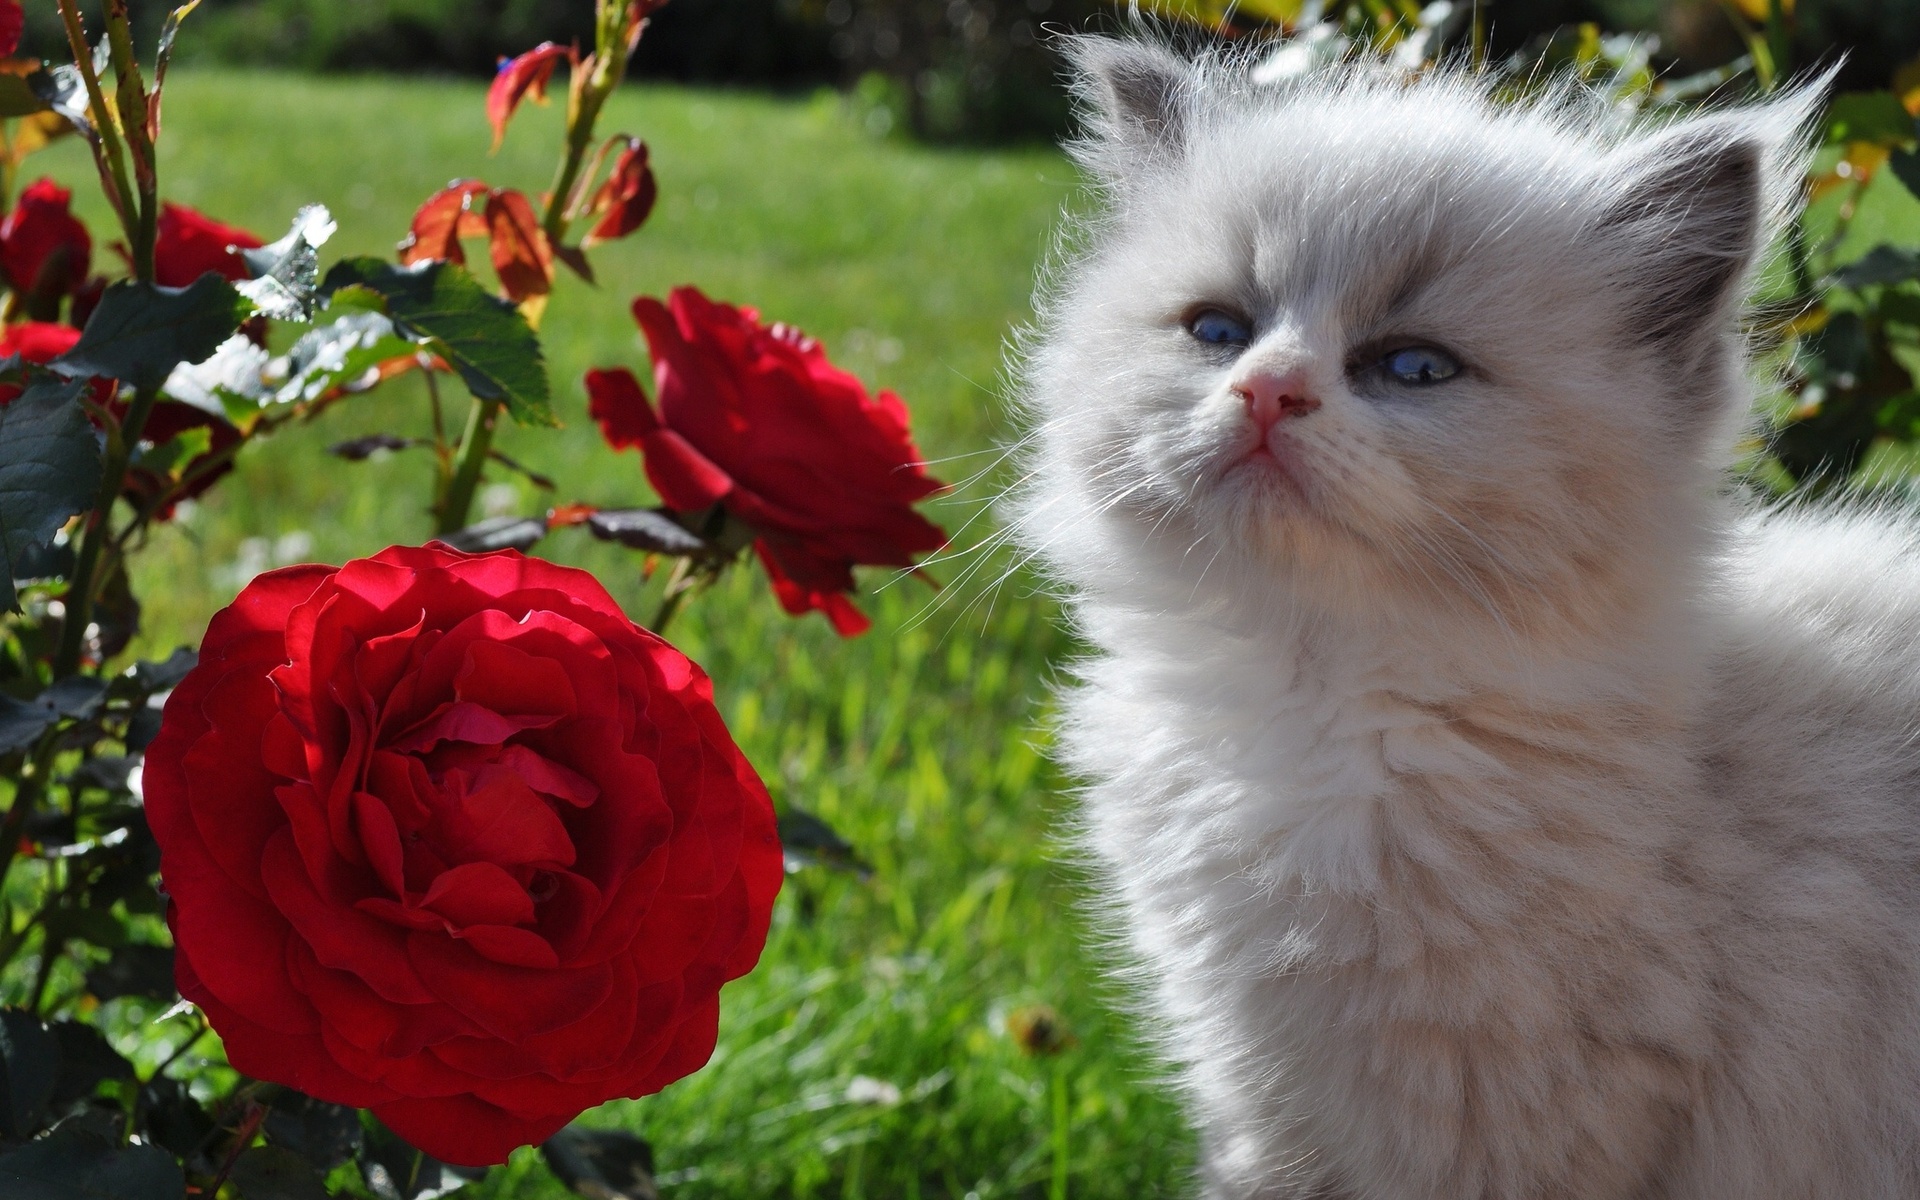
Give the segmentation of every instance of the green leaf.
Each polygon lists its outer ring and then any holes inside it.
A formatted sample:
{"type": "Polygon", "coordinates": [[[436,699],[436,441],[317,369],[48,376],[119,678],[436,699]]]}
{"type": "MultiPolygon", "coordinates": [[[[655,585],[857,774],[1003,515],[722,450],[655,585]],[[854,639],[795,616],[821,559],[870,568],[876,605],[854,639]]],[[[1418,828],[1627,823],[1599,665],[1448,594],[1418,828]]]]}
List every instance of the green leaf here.
{"type": "Polygon", "coordinates": [[[1892,152],[1888,165],[1890,170],[1912,195],[1920,198],[1920,153],[1905,149],[1892,152]]]}
{"type": "Polygon", "coordinates": [[[138,1111],[143,1119],[143,1133],[151,1141],[180,1158],[189,1158],[195,1155],[211,1136],[215,1128],[214,1121],[200,1104],[175,1079],[161,1074],[149,1080],[140,1090],[138,1111]]]}
{"type": "Polygon", "coordinates": [[[28,703],[0,693],[0,754],[9,753],[32,744],[43,731],[62,718],[86,720],[97,714],[106,696],[106,682],[92,676],[76,675],[58,681],[28,703]]]}
{"type": "MultiPolygon", "coordinates": [[[[52,107],[36,90],[30,76],[8,73],[0,73],[0,117],[16,118],[47,111],[52,107]]],[[[43,75],[47,73],[43,70],[33,73],[43,75]]]]}
{"type": "Polygon", "coordinates": [[[198,653],[187,646],[179,646],[165,661],[140,661],[126,671],[123,677],[129,680],[139,695],[145,696],[169,690],[179,684],[198,664],[198,653]]]}
{"type": "Polygon", "coordinates": [[[858,857],[853,847],[822,819],[810,813],[789,806],[779,818],[777,825],[786,867],[790,872],[812,864],[850,873],[863,880],[872,877],[873,868],[858,857]]]}
{"type": "Polygon", "coordinates": [[[184,290],[124,280],[109,287],[74,348],[52,364],[55,369],[74,377],[109,376],[140,389],[160,389],[177,366],[203,363],[252,315],[255,307],[224,278],[210,271],[184,290]]]}
{"type": "Polygon", "coordinates": [[[271,1143],[288,1148],[323,1170],[329,1170],[359,1154],[363,1143],[363,1132],[357,1109],[320,1101],[289,1088],[278,1088],[264,1098],[269,1109],[262,1129],[271,1143]]]}
{"type": "MultiPolygon", "coordinates": [[[[399,335],[392,319],[377,311],[349,311],[329,325],[317,327],[299,339],[288,353],[288,378],[278,386],[271,399],[281,403],[315,400],[339,388],[354,392],[362,380],[382,364],[403,356],[421,353],[420,345],[399,335]]],[[[340,309],[337,296],[332,309],[340,309]]]]}
{"type": "Polygon", "coordinates": [[[158,42],[152,98],[155,107],[154,132],[156,138],[159,132],[158,108],[163,95],[175,43],[180,29],[185,20],[200,4],[202,0],[190,0],[171,11],[163,24],[158,42]]]}
{"type": "Polygon", "coordinates": [[[1835,98],[1828,111],[1826,141],[1830,144],[1862,141],[1890,145],[1911,142],[1915,136],[1915,121],[1896,96],[1886,91],[1841,94],[1835,98]]]}
{"type": "Polygon", "coordinates": [[[547,522],[541,518],[522,518],[503,516],[484,520],[457,531],[438,536],[437,541],[459,551],[477,554],[507,549],[528,550],[548,533],[547,522]]]}
{"type": "Polygon", "coordinates": [[[36,702],[59,716],[82,720],[88,719],[97,714],[106,697],[107,683],[95,676],[73,675],[57,681],[40,694],[36,702]]]}
{"type": "Polygon", "coordinates": [[[78,400],[85,383],[41,381],[0,409],[0,557],[9,569],[0,572],[0,610],[18,609],[11,568],[29,548],[46,546],[69,518],[90,508],[99,489],[101,467],[97,440],[78,400]]]}
{"type": "Polygon", "coordinates": [[[12,1140],[24,1140],[38,1131],[59,1075],[60,1053],[57,1040],[36,1017],[20,1009],[0,1010],[0,1136],[12,1140]]]}
{"type": "Polygon", "coordinates": [[[152,1145],[117,1147],[90,1129],[64,1126],[54,1133],[0,1157],[0,1195],[10,1200],[184,1200],[185,1182],[180,1164],[166,1151],[152,1145]]]}
{"type": "Polygon", "coordinates": [[[164,1001],[170,1000],[176,995],[174,953],[171,948],[143,945],[127,944],[119,947],[107,963],[88,971],[85,978],[88,993],[103,1002],[126,996],[137,996],[164,1001]]]}
{"type": "Polygon", "coordinates": [[[68,1020],[55,1023],[49,1029],[59,1047],[60,1067],[57,1083],[51,1098],[53,1103],[62,1107],[93,1096],[99,1085],[109,1080],[130,1080],[135,1078],[135,1070],[132,1064],[112,1048],[98,1029],[82,1022],[68,1020]]]}
{"type": "Polygon", "coordinates": [[[1887,245],[1876,247],[1863,257],[1835,272],[1834,281],[1842,287],[1853,289],[1869,286],[1896,284],[1920,277],[1920,251],[1887,245]]]}
{"type": "Polygon", "coordinates": [[[550,409],[550,387],[538,338],[517,307],[492,295],[460,265],[436,261],[403,268],[371,257],[346,260],[332,267],[321,290],[328,296],[353,287],[367,288],[383,298],[386,312],[402,332],[425,341],[458,371],[475,397],[503,402],[514,419],[523,424],[556,425],[550,409]]]}
{"type": "Polygon", "coordinates": [[[596,538],[652,553],[688,557],[713,555],[719,552],[713,544],[691,532],[674,520],[666,510],[644,509],[602,510],[593,514],[587,522],[589,530],[596,538]]]}
{"type": "Polygon", "coordinates": [[[207,426],[198,426],[184,431],[162,444],[145,448],[134,459],[131,466],[162,478],[177,481],[192,462],[210,452],[213,430],[207,426]]]}
{"type": "Polygon", "coordinates": [[[328,1200],[328,1194],[313,1165],[296,1152],[280,1146],[260,1146],[248,1150],[236,1161],[229,1177],[243,1200],[328,1200]]]}
{"type": "Polygon", "coordinates": [[[18,700],[0,692],[0,754],[7,754],[30,747],[56,719],[54,714],[43,706],[18,700]]]}
{"type": "Polygon", "coordinates": [[[255,303],[263,314],[275,320],[309,321],[313,318],[319,274],[317,250],[339,229],[325,205],[309,205],[296,216],[290,233],[268,247],[240,251],[253,277],[236,285],[239,292],[255,303]]]}
{"type": "Polygon", "coordinates": [[[555,1176],[572,1191],[595,1200],[660,1200],[653,1176],[654,1161],[651,1147],[641,1138],[621,1131],[588,1129],[576,1125],[566,1127],[541,1146],[542,1153],[555,1176]]]}

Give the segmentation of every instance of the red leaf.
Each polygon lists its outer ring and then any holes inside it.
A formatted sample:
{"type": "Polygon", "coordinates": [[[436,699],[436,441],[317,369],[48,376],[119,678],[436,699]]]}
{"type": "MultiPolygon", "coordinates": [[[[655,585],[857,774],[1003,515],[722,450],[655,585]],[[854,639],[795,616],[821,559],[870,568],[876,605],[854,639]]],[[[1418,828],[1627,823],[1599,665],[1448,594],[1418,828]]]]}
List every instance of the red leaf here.
{"type": "Polygon", "coordinates": [[[21,4],[16,0],[0,0],[0,57],[12,56],[18,48],[24,31],[25,15],[21,4]]]}
{"type": "Polygon", "coordinates": [[[617,159],[610,175],[595,196],[590,210],[602,218],[582,242],[588,246],[625,237],[640,227],[648,217],[657,199],[657,184],[650,167],[647,145],[639,138],[630,138],[617,159]]]}
{"type": "Polygon", "coordinates": [[[523,99],[530,98],[537,103],[545,103],[548,84],[562,57],[575,58],[575,51],[548,41],[515,59],[501,59],[498,72],[487,97],[487,114],[494,131],[494,150],[498,149],[504,137],[507,124],[523,99]]]}
{"type": "Polygon", "coordinates": [[[488,233],[488,219],[472,208],[475,197],[490,195],[491,190],[486,183],[470,180],[457,181],[428,199],[416,213],[408,236],[397,246],[401,264],[410,265],[424,261],[448,261],[465,264],[465,255],[459,243],[461,238],[482,236],[488,233]]]}
{"type": "Polygon", "coordinates": [[[636,0],[629,14],[629,25],[627,37],[627,51],[630,57],[635,51],[652,14],[665,6],[668,0],[636,0]]]}
{"type": "Polygon", "coordinates": [[[490,231],[492,259],[504,293],[516,303],[551,293],[554,276],[553,256],[546,236],[528,199],[520,191],[504,189],[491,193],[486,209],[486,220],[490,231]]]}

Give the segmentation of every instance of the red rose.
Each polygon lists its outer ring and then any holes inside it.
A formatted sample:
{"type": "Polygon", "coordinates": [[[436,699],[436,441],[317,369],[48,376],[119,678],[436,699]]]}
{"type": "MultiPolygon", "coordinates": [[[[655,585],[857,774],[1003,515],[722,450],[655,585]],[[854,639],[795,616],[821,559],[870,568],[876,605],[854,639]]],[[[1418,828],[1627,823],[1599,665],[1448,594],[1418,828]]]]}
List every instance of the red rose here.
{"type": "Polygon", "coordinates": [[[420,1150],[458,1165],[498,1164],[517,1146],[544,1140],[588,1106],[651,1093],[705,1064],[715,1046],[719,988],[758,961],[782,872],[768,793],[721,723],[705,674],[663,640],[634,626],[590,574],[505,552],[473,557],[436,546],[389,550],[342,567],[298,566],[259,576],[210,624],[197,669],[172,693],[144,769],[147,814],[160,847],[181,992],[212,1020],[236,1069],[338,1104],[367,1107],[420,1150]]]}
{"type": "Polygon", "coordinates": [[[0,57],[12,56],[18,48],[25,27],[25,13],[18,0],[0,0],[0,57]]]}
{"type": "Polygon", "coordinates": [[[91,264],[92,242],[87,229],[70,211],[71,192],[44,178],[27,188],[14,208],[0,222],[0,270],[9,286],[23,297],[56,298],[74,292],[85,282],[91,264]]]}
{"type": "MultiPolygon", "coordinates": [[[[190,430],[204,428],[209,432],[208,450],[190,461],[180,473],[184,479],[211,456],[222,453],[242,440],[239,431],[222,416],[185,403],[162,399],[152,407],[141,437],[143,445],[159,446],[190,430]]],[[[79,341],[81,331],[69,325],[38,322],[24,322],[0,328],[0,361],[16,355],[27,362],[46,364],[66,353],[79,341]]],[[[129,469],[122,495],[137,508],[142,508],[170,488],[174,480],[136,462],[129,469]]],[[[155,513],[158,520],[170,520],[177,502],[199,496],[233,468],[230,458],[215,469],[206,472],[155,513]]],[[[124,419],[127,406],[117,399],[118,386],[112,379],[94,378],[90,392],[92,401],[124,419]]],[[[20,395],[19,385],[0,385],[0,406],[20,395]]]]}
{"type": "Polygon", "coordinates": [[[673,290],[667,306],[644,296],[633,306],[654,360],[659,409],[657,416],[632,374],[624,369],[593,371],[587,377],[592,413],[612,446],[641,445],[648,478],[670,508],[691,513],[718,503],[757,533],[755,548],[786,611],[797,615],[820,609],[843,635],[858,634],[870,624],[848,600],[854,564],[912,567],[916,556],[945,546],[945,532],[916,513],[911,506],[945,486],[927,475],[909,433],[906,406],[890,391],[871,398],[857,377],[830,364],[819,344],[788,325],[762,326],[755,311],[712,302],[691,286],[673,290]]]}
{"type": "Polygon", "coordinates": [[[17,356],[28,362],[44,365],[63,355],[77,343],[82,331],[70,325],[29,321],[0,327],[0,359],[17,356]]]}
{"type": "Polygon", "coordinates": [[[155,283],[170,287],[187,287],[210,271],[231,280],[245,280],[251,274],[238,250],[261,248],[263,241],[248,231],[218,222],[191,208],[173,203],[164,203],[159,217],[155,250],[155,283]]]}

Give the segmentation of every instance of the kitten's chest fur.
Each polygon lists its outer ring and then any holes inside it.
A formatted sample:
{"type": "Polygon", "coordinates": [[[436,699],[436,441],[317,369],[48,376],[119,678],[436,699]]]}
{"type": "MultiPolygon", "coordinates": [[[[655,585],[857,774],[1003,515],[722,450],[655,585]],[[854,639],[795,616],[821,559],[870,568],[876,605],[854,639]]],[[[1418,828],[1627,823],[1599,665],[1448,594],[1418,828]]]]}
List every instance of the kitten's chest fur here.
{"type": "Polygon", "coordinates": [[[1807,714],[1741,718],[1725,710],[1771,690],[1817,687],[1813,659],[1729,644],[1678,658],[1621,648],[1610,663],[1557,665],[1561,680],[1474,678],[1474,660],[1293,631],[1264,638],[1110,612],[1093,622],[1110,653],[1088,667],[1064,737],[1072,760],[1091,780],[1085,832],[1121,903],[1173,1056],[1182,1061],[1201,1116],[1212,1186],[1229,1196],[1796,1196],[1862,1169],[1860,1195],[1908,1195],[1911,1164],[1856,1165],[1874,1123],[1912,1128],[1912,1033],[1880,1022],[1911,1007],[1913,948],[1905,899],[1888,903],[1845,829],[1879,826],[1884,871],[1912,871],[1912,842],[1890,792],[1839,798],[1809,778],[1807,714]],[[1853,1100],[1863,1079],[1904,1071],[1892,1106],[1853,1100]],[[1759,1081],[1794,1077],[1793,1094],[1769,1094],[1759,1081]],[[1845,1073],[1821,1059],[1844,1046],[1845,1073]]]}

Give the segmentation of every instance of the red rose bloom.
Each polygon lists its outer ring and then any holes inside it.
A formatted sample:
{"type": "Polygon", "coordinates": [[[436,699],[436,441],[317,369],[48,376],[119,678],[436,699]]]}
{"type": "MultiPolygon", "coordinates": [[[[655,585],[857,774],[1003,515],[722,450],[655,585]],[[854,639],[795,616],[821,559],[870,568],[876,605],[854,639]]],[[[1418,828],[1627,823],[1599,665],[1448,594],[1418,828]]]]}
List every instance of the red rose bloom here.
{"type": "Polygon", "coordinates": [[[209,271],[237,281],[248,278],[250,273],[238,249],[259,249],[264,242],[249,231],[215,221],[190,207],[165,202],[159,215],[155,251],[155,282],[167,287],[187,287],[209,271]]]}
{"type": "Polygon", "coordinates": [[[858,634],[870,623],[845,597],[854,590],[853,565],[914,566],[914,556],[943,548],[946,534],[911,508],[945,486],[926,474],[910,436],[906,406],[890,391],[871,398],[857,377],[830,364],[819,344],[788,325],[762,326],[755,311],[711,301],[691,286],[673,290],[667,306],[644,296],[633,305],[654,361],[659,407],[657,416],[632,374],[624,369],[592,371],[587,378],[592,414],[614,447],[641,445],[648,478],[670,508],[691,513],[718,503],[757,533],[755,547],[785,610],[795,615],[822,610],[842,635],[858,634]]]}
{"type": "Polygon", "coordinates": [[[147,815],[159,843],[181,994],[205,1010],[236,1069],[339,1104],[370,1108],[400,1135],[436,1158],[466,1166],[499,1163],[517,1146],[544,1140],[589,1106],[651,1093],[705,1064],[715,1045],[720,985],[752,969],[763,945],[783,867],[768,793],[723,726],[704,673],[664,641],[634,626],[590,574],[505,552],[475,557],[433,546],[391,549],[340,568],[302,565],[259,576],[210,624],[197,669],[172,693],[143,775],[147,815]]]}
{"type": "Polygon", "coordinates": [[[0,222],[0,269],[9,287],[24,297],[60,297],[76,291],[86,280],[91,264],[92,242],[87,228],[70,212],[71,191],[43,178],[26,189],[15,206],[0,222]]]}
{"type": "Polygon", "coordinates": [[[44,365],[63,355],[77,343],[82,331],[70,325],[28,321],[0,327],[0,360],[17,355],[26,362],[44,365]]]}
{"type": "Polygon", "coordinates": [[[0,57],[12,56],[17,50],[25,27],[25,13],[18,0],[0,0],[0,57]]]}

